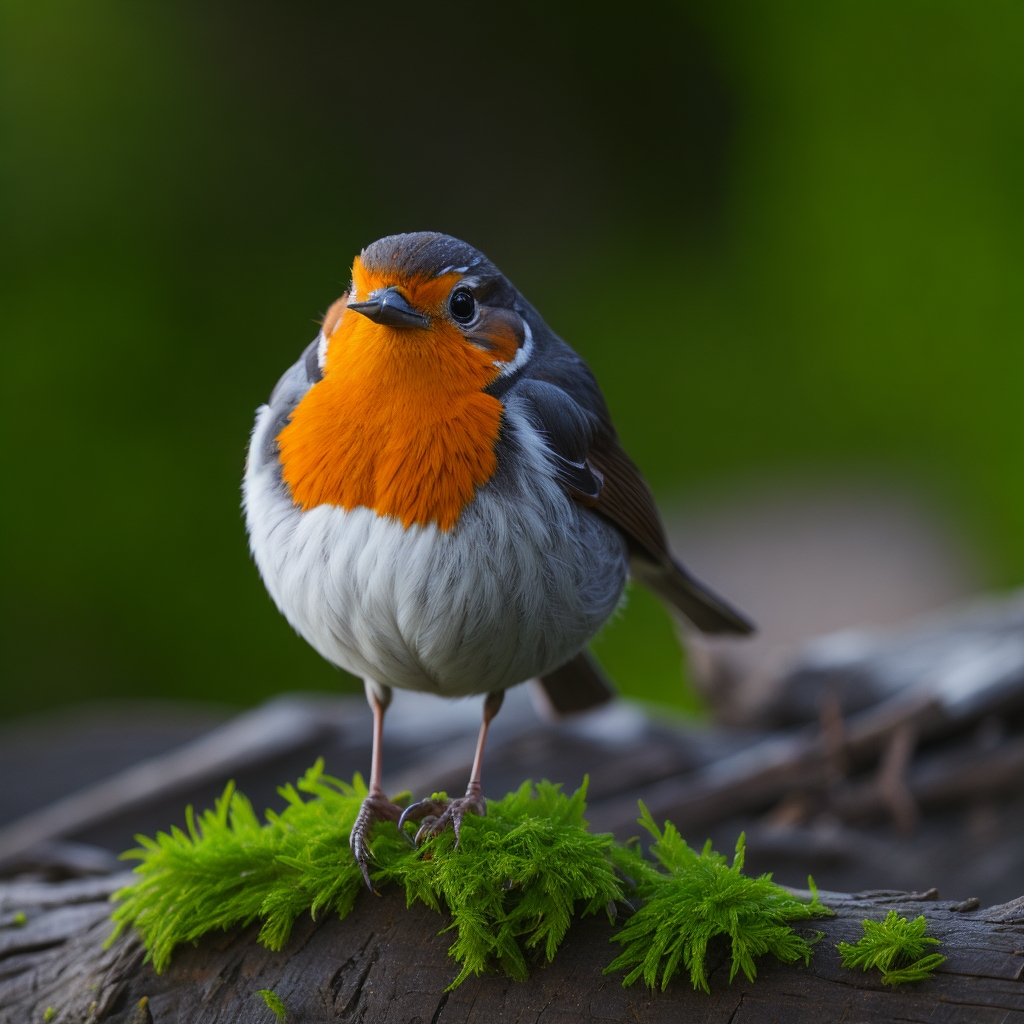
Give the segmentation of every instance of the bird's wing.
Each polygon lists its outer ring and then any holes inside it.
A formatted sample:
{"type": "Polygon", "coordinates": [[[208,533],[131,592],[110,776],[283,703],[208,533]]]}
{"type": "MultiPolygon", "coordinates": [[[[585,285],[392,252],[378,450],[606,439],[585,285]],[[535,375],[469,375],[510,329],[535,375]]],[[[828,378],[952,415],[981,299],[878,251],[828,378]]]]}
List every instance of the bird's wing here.
{"type": "Polygon", "coordinates": [[[587,463],[602,476],[602,488],[592,507],[619,528],[626,538],[633,556],[633,572],[637,579],[664,600],[675,606],[695,625],[704,632],[747,635],[754,631],[754,625],[749,619],[692,574],[672,556],[653,495],[644,478],[616,438],[603,434],[597,437],[589,452],[587,463]]]}
{"type": "Polygon", "coordinates": [[[595,438],[603,427],[600,419],[577,402],[559,387],[547,381],[525,377],[516,384],[515,392],[534,427],[542,434],[555,460],[559,479],[571,494],[586,503],[596,501],[602,485],[587,460],[595,438]]]}
{"type": "Polygon", "coordinates": [[[523,400],[532,422],[542,432],[556,460],[559,478],[571,496],[604,517],[620,530],[628,543],[636,579],[677,608],[703,632],[749,634],[754,628],[752,623],[672,557],[655,500],[641,473],[619,443],[605,413],[585,408],[563,389],[550,381],[527,378],[518,382],[514,390],[523,400]]]}

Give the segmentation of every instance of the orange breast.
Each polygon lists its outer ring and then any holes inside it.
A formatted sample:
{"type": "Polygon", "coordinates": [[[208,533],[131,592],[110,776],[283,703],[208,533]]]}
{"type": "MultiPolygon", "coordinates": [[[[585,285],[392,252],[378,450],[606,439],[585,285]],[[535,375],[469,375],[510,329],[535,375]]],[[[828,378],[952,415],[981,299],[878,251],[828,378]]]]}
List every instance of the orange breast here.
{"type": "Polygon", "coordinates": [[[322,380],[309,389],[278,438],[283,474],[295,502],[305,510],[327,503],[349,509],[361,506],[400,520],[404,525],[436,523],[443,531],[452,528],[478,488],[488,481],[496,470],[495,448],[502,411],[501,402],[481,390],[498,375],[492,356],[468,342],[456,329],[435,317],[430,330],[398,330],[376,324],[355,311],[345,310],[330,341],[322,380]]]}

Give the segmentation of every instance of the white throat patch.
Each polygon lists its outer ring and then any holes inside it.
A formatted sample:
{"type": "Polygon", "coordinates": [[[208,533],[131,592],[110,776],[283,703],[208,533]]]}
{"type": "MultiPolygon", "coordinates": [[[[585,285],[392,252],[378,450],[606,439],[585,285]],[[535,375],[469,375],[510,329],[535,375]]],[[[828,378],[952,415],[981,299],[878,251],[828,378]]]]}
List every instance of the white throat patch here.
{"type": "Polygon", "coordinates": [[[495,361],[494,365],[500,368],[499,377],[503,377],[515,372],[525,365],[531,358],[534,345],[532,334],[529,324],[524,319],[523,324],[525,334],[524,344],[518,350],[514,359],[509,361],[495,361]]]}

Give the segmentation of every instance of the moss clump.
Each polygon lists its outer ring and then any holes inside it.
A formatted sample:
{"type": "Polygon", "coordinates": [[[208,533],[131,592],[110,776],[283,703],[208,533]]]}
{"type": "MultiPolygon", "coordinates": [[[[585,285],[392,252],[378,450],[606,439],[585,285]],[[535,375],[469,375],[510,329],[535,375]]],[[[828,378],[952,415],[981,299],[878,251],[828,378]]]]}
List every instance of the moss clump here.
{"type": "Polygon", "coordinates": [[[286,1006],[273,990],[265,989],[257,991],[256,995],[262,998],[267,1007],[273,1012],[280,1022],[287,1021],[288,1011],[286,1006]]]}
{"type": "Polygon", "coordinates": [[[625,897],[611,857],[612,836],[589,834],[584,819],[586,783],[569,798],[551,783],[525,784],[501,801],[488,801],[488,817],[467,816],[462,823],[460,846],[456,851],[451,830],[429,841],[430,859],[414,854],[395,829],[383,830],[371,848],[381,867],[374,880],[393,880],[405,886],[408,905],[418,900],[437,910],[446,905],[458,936],[448,951],[463,966],[452,987],[495,963],[516,980],[525,980],[530,974],[523,950],[540,949],[551,962],[578,907],[582,915],[597,912],[625,897]]]}
{"type": "Polygon", "coordinates": [[[926,936],[927,922],[923,915],[911,922],[890,909],[884,921],[878,922],[867,919],[862,921],[863,936],[856,944],[838,943],[837,947],[842,957],[844,967],[851,969],[859,967],[865,971],[876,967],[882,972],[882,983],[893,985],[927,979],[946,958],[938,953],[925,954],[926,947],[940,944],[938,939],[926,936]]]}
{"type": "MultiPolygon", "coordinates": [[[[157,971],[165,969],[177,944],[195,940],[212,930],[264,920],[258,939],[270,949],[282,948],[297,917],[304,912],[348,914],[364,883],[348,847],[348,837],[366,789],[359,775],[351,785],[324,774],[321,760],[295,785],[278,790],[288,803],[280,815],[268,811],[266,824],[261,824],[247,799],[229,784],[216,806],[195,819],[191,807],[186,811],[187,833],[175,827],[153,839],[139,835],[140,847],[123,856],[139,859],[139,881],[115,894],[118,931],[131,924],[139,931],[157,971]]],[[[487,818],[466,817],[458,850],[449,831],[414,849],[391,822],[376,825],[371,843],[375,884],[391,880],[404,885],[409,904],[418,899],[435,909],[448,908],[457,936],[449,951],[462,967],[454,984],[495,965],[519,980],[528,976],[525,952],[539,947],[550,961],[563,939],[575,910],[590,913],[624,897],[609,854],[613,837],[589,834],[584,819],[585,785],[570,798],[546,782],[535,788],[528,782],[501,801],[489,801],[487,818]]]]}
{"type": "Polygon", "coordinates": [[[141,847],[121,855],[126,859],[139,859],[139,882],[114,894],[121,903],[112,914],[118,926],[114,934],[129,924],[138,929],[157,972],[165,969],[177,944],[195,941],[208,932],[264,919],[258,939],[271,949],[281,949],[297,916],[308,908],[314,915],[331,910],[344,917],[350,910],[361,883],[359,869],[348,852],[348,836],[366,789],[358,775],[352,786],[323,775],[321,760],[296,785],[280,788],[288,807],[279,815],[267,811],[267,824],[261,824],[248,800],[229,783],[214,809],[205,811],[196,822],[191,807],[186,810],[187,834],[175,827],[153,839],[137,835],[141,847]],[[302,792],[318,798],[303,801],[302,792]]]}
{"type": "Polygon", "coordinates": [[[622,850],[620,865],[636,879],[635,895],[646,902],[613,939],[625,948],[605,971],[625,970],[624,988],[642,977],[652,989],[660,977],[662,991],[681,967],[688,970],[693,987],[710,992],[705,967],[708,942],[716,935],[728,936],[731,946],[730,984],[740,969],[750,981],[757,975],[754,958],[769,952],[784,962],[809,961],[813,944],[794,932],[787,922],[831,914],[819,901],[811,879],[812,903],[805,904],[771,881],[770,874],[751,879],[741,873],[745,851],[743,833],[738,839],[732,865],[727,865],[725,857],[712,851],[710,839],[699,854],[689,847],[669,821],[661,831],[642,802],[640,823],[656,838],[650,850],[660,862],[661,870],[643,859],[635,849],[622,850]]]}
{"type": "MultiPolygon", "coordinates": [[[[575,915],[609,910],[628,895],[648,902],[615,937],[625,948],[608,970],[626,968],[628,985],[642,975],[653,986],[660,975],[663,988],[682,963],[696,987],[708,989],[703,962],[710,937],[726,933],[732,940],[733,970],[755,977],[754,958],[767,951],[786,961],[809,958],[811,946],[784,922],[829,912],[816,900],[804,905],[764,876],[753,880],[742,875],[742,836],[731,868],[708,844],[700,855],[691,850],[669,823],[662,834],[643,807],[642,821],[657,839],[652,849],[662,869],[645,861],[637,848],[617,847],[611,836],[590,834],[584,819],[586,784],[570,797],[549,783],[525,784],[501,801],[488,801],[488,816],[465,818],[459,848],[448,831],[414,849],[392,822],[376,825],[370,844],[375,885],[390,881],[404,886],[408,904],[418,901],[450,915],[455,938],[449,951],[461,967],[452,988],[473,974],[497,967],[520,981],[528,976],[530,959],[553,959],[575,915]]],[[[324,774],[321,760],[295,785],[281,788],[286,808],[260,822],[247,799],[229,785],[214,807],[197,817],[187,808],[187,828],[138,839],[140,847],[123,856],[138,859],[137,882],[115,894],[117,931],[135,926],[157,971],[165,969],[177,944],[197,940],[207,932],[263,920],[258,939],[270,949],[281,949],[300,913],[347,915],[364,884],[347,842],[366,789],[358,774],[351,785],[324,774]]]]}

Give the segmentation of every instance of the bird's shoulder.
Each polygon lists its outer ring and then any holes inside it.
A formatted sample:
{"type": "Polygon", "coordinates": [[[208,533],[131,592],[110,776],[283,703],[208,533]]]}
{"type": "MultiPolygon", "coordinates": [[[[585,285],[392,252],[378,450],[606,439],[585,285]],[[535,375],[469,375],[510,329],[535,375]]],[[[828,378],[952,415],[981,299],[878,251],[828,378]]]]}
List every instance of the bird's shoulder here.
{"type": "Polygon", "coordinates": [[[615,432],[605,401],[595,378],[583,359],[535,315],[525,319],[530,328],[530,343],[533,349],[528,360],[510,374],[500,378],[488,389],[509,409],[518,412],[540,436],[554,463],[558,479],[573,496],[585,501],[596,498],[601,485],[588,462],[588,455],[599,437],[615,438],[615,432]]]}
{"type": "Polygon", "coordinates": [[[654,498],[643,475],[621,445],[596,379],[584,359],[534,315],[528,320],[535,347],[530,359],[505,387],[504,402],[516,402],[532,426],[539,432],[554,461],[558,478],[569,495],[612,522],[625,536],[633,552],[659,563],[669,560],[667,541],[654,498]]]}
{"type": "Polygon", "coordinates": [[[538,396],[535,401],[556,416],[561,407],[574,405],[593,421],[594,430],[615,436],[615,430],[603,395],[592,371],[584,359],[568,344],[550,329],[532,308],[528,306],[520,313],[529,327],[534,350],[511,386],[522,396],[538,396]]]}

